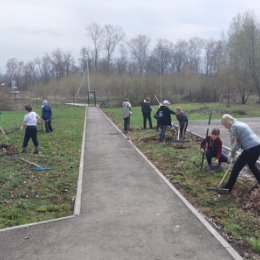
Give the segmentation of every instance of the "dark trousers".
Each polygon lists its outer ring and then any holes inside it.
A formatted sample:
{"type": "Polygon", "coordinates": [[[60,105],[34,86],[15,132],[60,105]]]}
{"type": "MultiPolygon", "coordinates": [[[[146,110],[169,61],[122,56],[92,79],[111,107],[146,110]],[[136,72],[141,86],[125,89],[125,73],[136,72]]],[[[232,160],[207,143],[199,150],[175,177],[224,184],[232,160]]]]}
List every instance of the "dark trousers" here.
{"type": "Polygon", "coordinates": [[[124,119],[124,131],[127,132],[130,128],[130,116],[125,118],[124,119]]]}
{"type": "Polygon", "coordinates": [[[237,178],[240,172],[245,165],[248,165],[249,168],[254,175],[257,180],[257,181],[260,185],[260,173],[256,165],[256,162],[260,155],[260,145],[256,146],[247,150],[244,150],[241,154],[237,159],[232,169],[230,177],[228,181],[224,187],[225,188],[232,190],[232,189],[235,184],[237,178]]]}
{"type": "Polygon", "coordinates": [[[144,113],[143,111],[143,125],[144,129],[146,129],[147,119],[149,123],[149,128],[152,129],[152,124],[151,113],[144,113]]]}
{"type": "Polygon", "coordinates": [[[46,120],[45,121],[45,127],[46,133],[52,132],[53,131],[51,121],[50,119],[46,120]]]}
{"type": "Polygon", "coordinates": [[[185,138],[185,134],[187,129],[188,123],[189,122],[184,122],[186,123],[181,123],[179,124],[180,130],[180,137],[181,139],[185,138]]]}
{"type": "MultiPolygon", "coordinates": [[[[216,153],[212,152],[214,151],[208,150],[206,152],[206,156],[208,164],[211,164],[212,162],[212,158],[215,157],[216,157],[216,153]]],[[[227,155],[226,157],[225,155],[221,153],[219,161],[219,164],[223,162],[225,163],[229,162],[228,161],[227,155]]]]}
{"type": "Polygon", "coordinates": [[[30,139],[31,138],[35,147],[38,147],[37,134],[37,127],[35,126],[27,126],[25,130],[25,133],[23,142],[22,147],[25,148],[26,148],[30,139]]]}

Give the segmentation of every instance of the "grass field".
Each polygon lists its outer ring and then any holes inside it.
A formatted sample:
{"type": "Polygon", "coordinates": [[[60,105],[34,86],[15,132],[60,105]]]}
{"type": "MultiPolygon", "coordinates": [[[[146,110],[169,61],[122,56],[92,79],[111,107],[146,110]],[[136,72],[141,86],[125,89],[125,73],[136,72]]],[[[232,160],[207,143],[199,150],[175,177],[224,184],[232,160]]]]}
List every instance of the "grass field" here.
{"type": "MultiPolygon", "coordinates": [[[[200,170],[201,156],[199,149],[200,140],[190,136],[185,149],[178,149],[174,148],[174,144],[169,143],[163,144],[158,142],[158,133],[154,129],[150,130],[142,130],[142,116],[140,111],[140,107],[134,107],[131,119],[131,127],[134,129],[128,133],[128,137],[184,195],[198,210],[208,217],[208,218],[225,238],[230,241],[239,252],[248,259],[260,259],[260,217],[259,219],[260,206],[259,189],[255,192],[250,192],[251,187],[255,184],[250,180],[243,180],[237,182],[235,190],[229,195],[220,195],[213,191],[208,191],[205,187],[212,186],[216,186],[223,177],[224,171],[215,170],[210,173],[205,170],[200,170]]],[[[203,119],[208,119],[209,112],[213,112],[213,119],[220,119],[223,113],[229,113],[236,117],[255,117],[260,116],[259,105],[249,106],[234,106],[228,107],[217,104],[188,104],[181,106],[188,115],[190,120],[203,119]]],[[[120,108],[109,108],[104,110],[122,130],[123,122],[120,108]]],[[[170,105],[173,110],[179,105],[170,105]]],[[[175,116],[171,118],[176,122],[175,116]]],[[[224,166],[226,171],[228,166],[224,166]]]]}
{"type": "MultiPolygon", "coordinates": [[[[33,171],[30,169],[34,166],[21,160],[23,154],[18,154],[18,156],[10,155],[0,156],[1,171],[0,176],[0,228],[8,227],[33,222],[46,220],[71,215],[73,211],[79,165],[85,109],[81,108],[62,106],[57,109],[53,108],[53,115],[54,119],[52,123],[54,130],[50,135],[45,133],[43,124],[39,126],[38,137],[40,152],[38,155],[33,155],[33,146],[32,141],[29,142],[28,149],[25,159],[42,166],[51,168],[53,170],[45,171],[33,171]]],[[[17,111],[13,112],[1,112],[1,125],[5,130],[10,141],[13,144],[21,151],[21,148],[24,132],[19,130],[22,124],[24,111],[17,111]]],[[[7,143],[4,135],[0,134],[0,143],[7,143]]]]}

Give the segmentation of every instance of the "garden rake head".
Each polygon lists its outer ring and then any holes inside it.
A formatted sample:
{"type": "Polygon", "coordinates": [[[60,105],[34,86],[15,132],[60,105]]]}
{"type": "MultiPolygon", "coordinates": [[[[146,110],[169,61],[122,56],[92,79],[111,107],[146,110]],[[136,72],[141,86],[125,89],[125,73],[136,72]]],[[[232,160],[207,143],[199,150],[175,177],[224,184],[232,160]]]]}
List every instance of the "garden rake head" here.
{"type": "Polygon", "coordinates": [[[226,176],[229,172],[230,171],[232,166],[230,166],[225,173],[217,186],[218,187],[209,187],[205,188],[208,190],[212,190],[217,192],[221,194],[227,194],[231,191],[230,190],[225,188],[221,188],[221,184],[222,184],[226,176]]]}
{"type": "Polygon", "coordinates": [[[27,160],[23,158],[18,157],[18,159],[19,159],[32,165],[36,167],[31,168],[32,171],[45,171],[52,170],[52,168],[49,168],[43,167],[33,162],[27,160]]]}

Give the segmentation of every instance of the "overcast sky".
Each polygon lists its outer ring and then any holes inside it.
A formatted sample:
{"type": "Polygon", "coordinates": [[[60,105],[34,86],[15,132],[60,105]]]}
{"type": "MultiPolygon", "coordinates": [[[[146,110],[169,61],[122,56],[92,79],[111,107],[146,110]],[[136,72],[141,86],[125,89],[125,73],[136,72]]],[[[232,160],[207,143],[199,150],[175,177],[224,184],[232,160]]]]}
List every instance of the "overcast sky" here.
{"type": "Polygon", "coordinates": [[[260,0],[0,0],[0,73],[4,71],[6,61],[10,58],[15,58],[26,62],[32,60],[37,57],[42,57],[46,53],[50,53],[59,47],[65,52],[71,52],[77,61],[80,50],[83,46],[91,46],[86,34],[86,27],[94,22],[102,26],[109,24],[121,27],[128,39],[135,37],[140,34],[146,34],[154,43],[158,39],[166,39],[174,42],[179,39],[189,39],[193,37],[199,37],[205,39],[221,39],[221,35],[227,33],[233,18],[239,13],[244,13],[249,10],[253,10],[258,19],[260,16],[260,0]]]}

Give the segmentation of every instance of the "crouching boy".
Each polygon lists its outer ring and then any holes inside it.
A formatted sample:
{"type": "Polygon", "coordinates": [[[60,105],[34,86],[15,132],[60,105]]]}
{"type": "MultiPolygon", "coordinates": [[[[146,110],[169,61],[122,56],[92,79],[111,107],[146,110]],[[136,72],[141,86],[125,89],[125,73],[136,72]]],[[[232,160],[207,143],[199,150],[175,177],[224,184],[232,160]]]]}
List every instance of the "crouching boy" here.
{"type": "Polygon", "coordinates": [[[226,163],[229,161],[228,160],[227,156],[222,153],[222,142],[219,136],[220,135],[220,131],[218,128],[214,128],[211,133],[207,138],[203,139],[200,146],[202,154],[203,153],[205,153],[208,164],[208,170],[211,170],[212,168],[212,158],[216,158],[215,162],[216,162],[218,167],[221,168],[221,164],[222,162],[226,163]]]}

